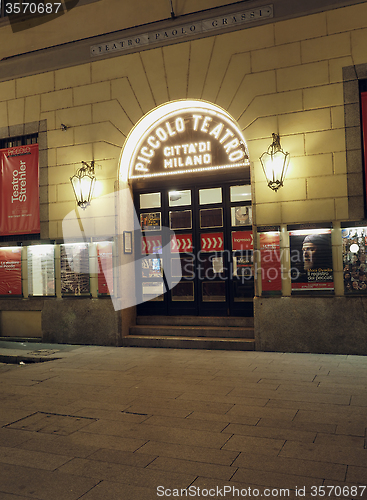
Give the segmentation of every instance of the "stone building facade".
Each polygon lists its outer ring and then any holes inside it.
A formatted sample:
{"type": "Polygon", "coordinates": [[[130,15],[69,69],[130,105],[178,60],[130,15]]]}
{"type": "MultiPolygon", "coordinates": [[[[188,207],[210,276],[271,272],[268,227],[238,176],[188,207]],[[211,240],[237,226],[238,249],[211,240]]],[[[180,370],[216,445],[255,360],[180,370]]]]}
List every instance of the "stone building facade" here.
{"type": "MultiPolygon", "coordinates": [[[[243,174],[212,171],[189,180],[202,189],[225,185],[251,185],[251,198],[255,280],[253,299],[256,349],[265,350],[367,354],[367,302],[363,287],[355,291],[346,289],[346,263],[351,257],[346,239],[352,228],[366,227],[365,210],[363,135],[361,96],[367,75],[367,2],[321,0],[313,2],[278,0],[268,3],[257,0],[232,3],[213,0],[182,2],[169,2],[85,0],[72,7],[63,4],[64,14],[46,22],[2,16],[0,24],[0,137],[4,148],[23,137],[37,136],[39,148],[40,235],[0,235],[0,247],[22,247],[22,296],[0,298],[1,336],[40,336],[46,341],[110,345],[119,345],[136,321],[137,309],[134,305],[115,309],[110,297],[100,294],[96,250],[90,249],[90,287],[87,294],[79,296],[63,294],[61,264],[63,243],[82,241],[78,232],[65,234],[65,218],[75,212],[76,203],[70,181],[82,162],[94,162],[96,179],[95,201],[127,189],[131,196],[158,191],[157,182],[134,183],[122,154],[136,126],[154,110],[169,103],[189,100],[213,104],[232,117],[246,141],[250,163],[249,174],[243,174]],[[333,281],[331,290],[308,288],[298,291],[291,280],[292,231],[313,231],[330,229],[333,281]],[[54,245],[55,287],[53,296],[31,296],[27,247],[42,244],[54,245]],[[277,293],[264,293],[261,266],[260,232],[278,231],[282,280],[277,293]],[[291,155],[284,186],[274,192],[268,187],[259,158],[270,145],[273,132],[279,134],[282,148],[291,155]]],[[[126,198],[113,214],[103,203],[96,212],[88,243],[108,240],[116,227],[113,257],[117,269],[131,258],[124,251],[123,233],[134,230],[134,212],[126,198]]],[[[135,271],[115,275],[121,297],[137,292],[132,284],[135,271]]],[[[186,189],[183,183],[164,181],[162,189],[186,189]]]]}

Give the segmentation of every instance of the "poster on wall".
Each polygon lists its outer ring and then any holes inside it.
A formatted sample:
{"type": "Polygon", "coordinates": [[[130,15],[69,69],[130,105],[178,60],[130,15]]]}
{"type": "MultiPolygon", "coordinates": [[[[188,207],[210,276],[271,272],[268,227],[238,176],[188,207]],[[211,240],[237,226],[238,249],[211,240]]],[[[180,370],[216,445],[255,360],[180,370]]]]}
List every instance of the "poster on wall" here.
{"type": "Polygon", "coordinates": [[[98,293],[101,295],[113,295],[113,243],[110,241],[107,242],[99,242],[96,244],[97,248],[98,270],[98,293]]]}
{"type": "Polygon", "coordinates": [[[282,284],[280,250],[280,235],[278,231],[271,231],[260,233],[261,270],[261,274],[262,292],[264,295],[269,294],[276,294],[281,292],[282,284]]]}
{"type": "Polygon", "coordinates": [[[290,240],[291,280],[292,291],[310,291],[308,290],[330,291],[334,291],[334,283],[332,261],[331,229],[320,229],[318,230],[297,230],[289,232],[290,240]]]}
{"type": "Polygon", "coordinates": [[[343,266],[344,290],[346,294],[367,294],[367,227],[342,228],[343,256],[343,266]]]}
{"type": "Polygon", "coordinates": [[[39,157],[38,144],[33,144],[4,149],[0,150],[0,235],[31,234],[38,234],[40,230],[39,199],[39,157]]]}
{"type": "Polygon", "coordinates": [[[0,295],[13,296],[22,295],[22,287],[21,264],[21,247],[5,247],[0,249],[0,295]]]}
{"type": "Polygon", "coordinates": [[[89,249],[87,243],[76,243],[74,244],[70,244],[60,245],[61,286],[61,291],[63,295],[73,295],[77,296],[82,295],[90,295],[89,264],[89,249]]]}
{"type": "Polygon", "coordinates": [[[27,247],[28,280],[28,294],[31,296],[55,296],[55,274],[54,251],[54,245],[35,245],[27,247]]]}
{"type": "Polygon", "coordinates": [[[361,92],[360,99],[361,97],[361,105],[362,127],[363,147],[364,163],[363,161],[364,175],[364,184],[365,206],[365,213],[367,213],[367,155],[367,92],[361,92]]]}

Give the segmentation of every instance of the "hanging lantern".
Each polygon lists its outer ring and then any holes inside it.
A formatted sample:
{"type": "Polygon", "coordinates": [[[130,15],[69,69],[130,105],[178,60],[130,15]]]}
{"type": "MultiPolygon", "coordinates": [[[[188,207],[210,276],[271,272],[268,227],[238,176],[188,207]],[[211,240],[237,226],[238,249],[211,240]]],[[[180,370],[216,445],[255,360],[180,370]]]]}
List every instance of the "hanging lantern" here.
{"type": "Polygon", "coordinates": [[[70,178],[70,179],[78,206],[84,209],[89,205],[91,200],[96,179],[94,173],[94,161],[92,161],[90,165],[86,162],[82,161],[83,166],[78,169],[75,175],[70,178]]]}
{"type": "Polygon", "coordinates": [[[284,180],[289,163],[290,157],[289,153],[283,151],[280,145],[280,138],[278,134],[272,133],[273,141],[266,152],[261,155],[260,160],[268,185],[272,190],[276,191],[283,186],[284,180]]]}

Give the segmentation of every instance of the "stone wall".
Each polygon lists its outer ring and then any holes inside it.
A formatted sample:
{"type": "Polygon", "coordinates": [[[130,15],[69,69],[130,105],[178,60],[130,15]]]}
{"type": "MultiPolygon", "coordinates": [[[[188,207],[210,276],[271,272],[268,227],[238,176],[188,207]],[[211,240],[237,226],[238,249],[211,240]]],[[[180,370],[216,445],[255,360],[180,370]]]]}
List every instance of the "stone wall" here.
{"type": "Polygon", "coordinates": [[[264,351],[345,354],[352,354],[367,355],[367,297],[300,297],[262,298],[256,297],[254,301],[255,317],[255,334],[256,350],[264,351]]]}

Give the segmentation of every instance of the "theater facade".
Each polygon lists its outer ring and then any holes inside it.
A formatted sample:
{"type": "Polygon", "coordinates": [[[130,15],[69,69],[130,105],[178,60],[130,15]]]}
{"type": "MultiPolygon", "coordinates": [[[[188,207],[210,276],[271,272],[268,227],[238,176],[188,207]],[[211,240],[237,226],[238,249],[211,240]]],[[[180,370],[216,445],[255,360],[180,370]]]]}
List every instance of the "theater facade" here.
{"type": "Polygon", "coordinates": [[[122,346],[140,318],[172,318],[178,324],[187,324],[183,318],[211,318],[212,323],[246,317],[254,325],[255,350],[367,355],[367,241],[365,153],[367,149],[367,4],[363,1],[322,0],[306,7],[301,0],[247,1],[232,3],[207,0],[202,8],[200,2],[163,1],[156,5],[140,0],[135,10],[112,0],[81,1],[62,5],[63,13],[21,16],[0,12],[0,57],[0,338],[34,338],[49,342],[122,346]]]}

